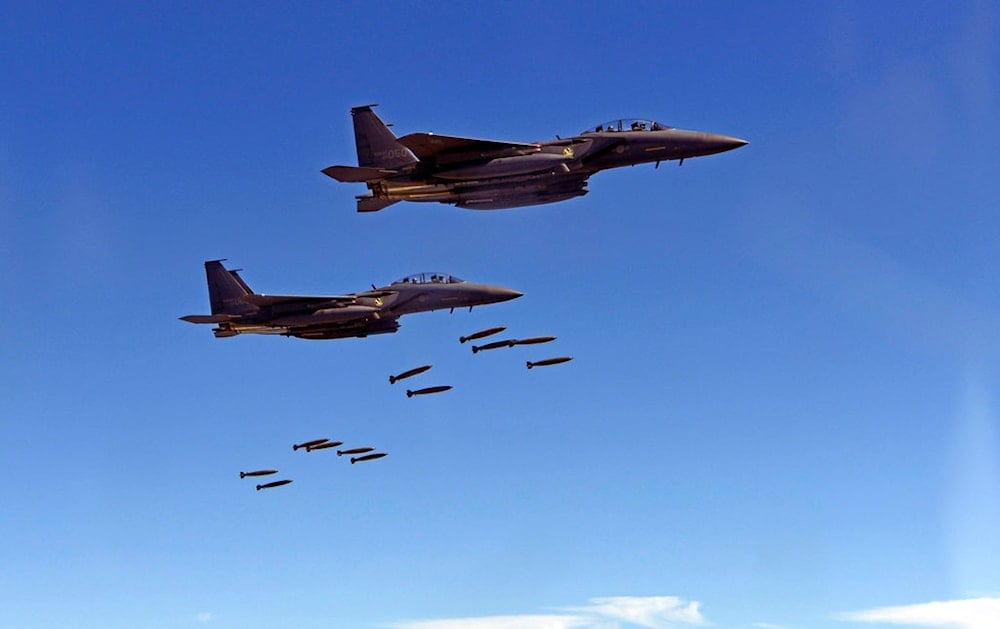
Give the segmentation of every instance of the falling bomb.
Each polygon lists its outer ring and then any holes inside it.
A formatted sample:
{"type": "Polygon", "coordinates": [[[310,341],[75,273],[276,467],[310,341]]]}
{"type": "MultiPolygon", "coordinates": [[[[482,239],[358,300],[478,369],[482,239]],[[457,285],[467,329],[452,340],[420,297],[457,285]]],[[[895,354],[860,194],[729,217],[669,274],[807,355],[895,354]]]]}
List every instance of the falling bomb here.
{"type": "Polygon", "coordinates": [[[362,456],[356,457],[351,457],[350,461],[353,464],[357,462],[361,462],[373,460],[381,458],[387,456],[388,453],[374,453],[362,456]]]}
{"type": "Polygon", "coordinates": [[[354,448],[342,450],[337,450],[337,456],[358,454],[362,454],[373,451],[376,448],[370,447],[357,447],[359,448],[354,448]]]}
{"type": "Polygon", "coordinates": [[[516,341],[512,339],[505,339],[507,340],[496,341],[480,346],[473,346],[472,351],[474,354],[480,351],[489,350],[506,347],[513,347],[516,341]]]}
{"type": "Polygon", "coordinates": [[[556,337],[552,336],[539,336],[537,337],[533,337],[522,339],[517,339],[512,341],[512,345],[528,345],[546,343],[556,340],[556,337]]]}
{"type": "Polygon", "coordinates": [[[344,444],[342,441],[325,441],[325,442],[313,446],[309,446],[305,449],[308,453],[314,450],[326,449],[336,447],[344,444]]]}
{"type": "Polygon", "coordinates": [[[267,489],[281,486],[289,484],[293,482],[291,479],[286,479],[268,483],[256,485],[256,490],[259,491],[262,489],[267,489]]]}
{"type": "Polygon", "coordinates": [[[258,470],[247,472],[240,472],[240,478],[242,479],[246,477],[256,477],[269,475],[277,473],[278,470],[267,469],[265,470],[258,470]]]}
{"type": "Polygon", "coordinates": [[[527,361],[527,370],[537,366],[545,366],[558,364],[571,361],[572,357],[565,357],[558,357],[540,360],[538,361],[527,361]]]}
{"type": "Polygon", "coordinates": [[[439,393],[452,389],[452,386],[448,385],[441,386],[435,386],[414,390],[407,390],[406,394],[408,398],[417,395],[423,395],[439,393]]]}
{"type": "Polygon", "coordinates": [[[497,327],[493,327],[475,332],[467,336],[460,337],[460,343],[464,343],[468,341],[490,336],[506,330],[506,326],[499,326],[497,327]]]}
{"type": "Polygon", "coordinates": [[[405,371],[397,375],[390,375],[389,380],[390,384],[394,384],[397,381],[415,376],[425,372],[432,368],[432,365],[428,364],[405,371]]]}

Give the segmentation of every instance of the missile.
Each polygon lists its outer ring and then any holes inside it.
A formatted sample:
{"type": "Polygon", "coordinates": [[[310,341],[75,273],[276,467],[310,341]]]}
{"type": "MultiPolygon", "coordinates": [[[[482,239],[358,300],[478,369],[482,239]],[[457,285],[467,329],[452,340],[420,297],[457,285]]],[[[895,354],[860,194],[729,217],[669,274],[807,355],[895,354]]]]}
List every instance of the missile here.
{"type": "Polygon", "coordinates": [[[406,394],[408,398],[417,395],[422,395],[438,393],[452,389],[452,386],[448,385],[442,386],[435,386],[414,390],[407,390],[406,394]]]}
{"type": "Polygon", "coordinates": [[[558,357],[546,359],[541,360],[532,362],[533,361],[527,361],[527,369],[531,369],[536,366],[545,366],[558,364],[570,361],[572,357],[563,356],[565,357],[558,357]]]}
{"type": "Polygon", "coordinates": [[[401,380],[407,378],[423,373],[432,368],[432,365],[428,364],[405,371],[395,376],[391,375],[389,377],[390,384],[394,384],[397,380],[401,380]]]}
{"type": "Polygon", "coordinates": [[[537,337],[533,337],[522,339],[516,339],[512,341],[512,345],[525,345],[538,344],[550,342],[556,340],[556,337],[552,336],[541,336],[537,337]]]}
{"type": "Polygon", "coordinates": [[[293,450],[297,450],[301,448],[309,448],[328,441],[330,440],[327,438],[322,438],[309,441],[299,444],[293,444],[293,450]]]}
{"type": "Polygon", "coordinates": [[[354,448],[342,450],[337,450],[337,455],[341,456],[345,454],[361,454],[372,451],[376,448],[370,447],[357,447],[359,448],[354,448]]]}
{"type": "Polygon", "coordinates": [[[490,350],[505,347],[511,347],[516,343],[512,338],[504,340],[493,342],[480,346],[473,346],[472,351],[474,354],[484,350],[490,350]]]}
{"type": "Polygon", "coordinates": [[[309,452],[316,450],[331,448],[339,446],[344,443],[341,441],[325,441],[316,445],[306,447],[306,451],[309,452]]]}
{"type": "Polygon", "coordinates": [[[498,326],[475,332],[467,336],[460,337],[460,343],[464,343],[468,341],[486,337],[496,334],[505,330],[506,326],[498,326]]]}
{"type": "Polygon", "coordinates": [[[268,483],[256,485],[256,490],[266,489],[270,488],[277,487],[289,484],[293,482],[291,479],[286,479],[268,483]]]}
{"type": "Polygon", "coordinates": [[[259,470],[247,472],[240,472],[240,478],[242,479],[249,476],[251,477],[264,476],[274,474],[279,470],[267,469],[264,470],[259,470]]]}
{"type": "Polygon", "coordinates": [[[351,463],[361,462],[373,460],[381,458],[387,456],[387,453],[374,453],[356,457],[351,457],[351,463]]]}

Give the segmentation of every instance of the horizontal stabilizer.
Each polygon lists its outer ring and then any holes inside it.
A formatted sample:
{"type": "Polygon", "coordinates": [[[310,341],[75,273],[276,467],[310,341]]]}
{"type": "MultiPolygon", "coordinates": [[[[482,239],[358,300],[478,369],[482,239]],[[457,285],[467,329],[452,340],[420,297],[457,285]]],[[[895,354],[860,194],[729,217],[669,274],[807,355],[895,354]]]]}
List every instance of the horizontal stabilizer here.
{"type": "Polygon", "coordinates": [[[357,197],[357,212],[373,212],[378,211],[395,203],[399,200],[380,197],[366,196],[357,197]]]}
{"type": "Polygon", "coordinates": [[[241,318],[241,315],[225,314],[215,314],[213,315],[189,315],[181,317],[180,319],[187,322],[198,324],[214,324],[235,321],[241,318]]]}
{"type": "Polygon", "coordinates": [[[360,183],[379,180],[399,173],[394,170],[372,167],[335,166],[331,166],[322,170],[322,173],[341,182],[351,182],[360,183]]]}

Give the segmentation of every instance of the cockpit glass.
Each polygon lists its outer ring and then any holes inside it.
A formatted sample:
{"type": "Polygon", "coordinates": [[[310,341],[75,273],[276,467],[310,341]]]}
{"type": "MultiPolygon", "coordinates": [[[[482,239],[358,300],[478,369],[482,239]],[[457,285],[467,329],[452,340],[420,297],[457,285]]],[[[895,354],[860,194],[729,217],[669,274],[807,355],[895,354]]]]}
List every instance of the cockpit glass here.
{"type": "Polygon", "coordinates": [[[437,272],[426,272],[411,275],[395,281],[392,284],[454,284],[463,282],[464,280],[450,274],[437,272]]]}
{"type": "Polygon", "coordinates": [[[614,132],[643,131],[654,131],[672,128],[654,121],[643,119],[617,119],[596,126],[583,131],[582,134],[591,133],[614,132]]]}

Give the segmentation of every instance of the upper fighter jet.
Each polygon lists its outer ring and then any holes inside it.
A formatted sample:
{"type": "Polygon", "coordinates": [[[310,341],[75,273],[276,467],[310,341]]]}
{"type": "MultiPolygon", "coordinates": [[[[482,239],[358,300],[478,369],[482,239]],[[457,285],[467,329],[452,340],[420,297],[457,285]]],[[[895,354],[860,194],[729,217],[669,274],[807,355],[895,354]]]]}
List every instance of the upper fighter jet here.
{"type": "Polygon", "coordinates": [[[385,287],[357,293],[333,296],[266,295],[254,293],[235,270],[227,270],[219,260],[205,262],[212,315],[187,315],[180,320],[198,324],[215,324],[213,331],[216,337],[230,337],[241,333],[276,334],[307,339],[334,339],[396,332],[399,327],[398,318],[403,315],[418,312],[476,306],[506,301],[522,296],[520,292],[502,287],[471,283],[444,273],[426,273],[413,275],[394,282],[385,287]]]}
{"type": "Polygon", "coordinates": [[[461,208],[487,210],[551,203],[587,194],[587,179],[599,170],[643,163],[677,160],[723,152],[744,146],[747,142],[736,137],[672,128],[650,120],[620,119],[595,126],[574,137],[534,143],[487,140],[422,133],[414,133],[397,138],[372,110],[373,104],[351,109],[359,166],[332,166],[321,171],[340,182],[365,182],[372,194],[357,197],[357,211],[363,212],[377,211],[401,200],[449,203],[461,208]]]}

